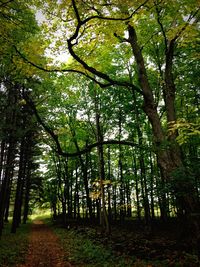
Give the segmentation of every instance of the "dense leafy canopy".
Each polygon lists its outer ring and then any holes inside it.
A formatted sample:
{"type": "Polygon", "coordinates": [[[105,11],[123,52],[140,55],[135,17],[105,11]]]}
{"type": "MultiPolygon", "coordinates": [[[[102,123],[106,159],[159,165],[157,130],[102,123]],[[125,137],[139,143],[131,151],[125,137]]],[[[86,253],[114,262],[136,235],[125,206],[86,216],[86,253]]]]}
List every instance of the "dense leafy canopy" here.
{"type": "Polygon", "coordinates": [[[84,217],[98,220],[108,234],[110,230],[110,222],[135,217],[139,220],[143,219],[149,228],[156,215],[165,221],[171,216],[176,216],[186,223],[188,228],[192,228],[191,234],[197,244],[200,239],[198,218],[200,185],[199,176],[199,98],[199,16],[199,8],[196,0],[139,0],[135,1],[121,0],[62,0],[58,1],[38,0],[27,1],[0,1],[0,23],[5,26],[0,28],[0,79],[1,84],[0,95],[1,124],[0,129],[1,152],[0,167],[0,232],[3,228],[3,221],[13,210],[13,224],[12,231],[15,232],[23,212],[25,222],[31,207],[39,206],[52,209],[54,217],[61,214],[65,226],[68,220],[84,217]]]}

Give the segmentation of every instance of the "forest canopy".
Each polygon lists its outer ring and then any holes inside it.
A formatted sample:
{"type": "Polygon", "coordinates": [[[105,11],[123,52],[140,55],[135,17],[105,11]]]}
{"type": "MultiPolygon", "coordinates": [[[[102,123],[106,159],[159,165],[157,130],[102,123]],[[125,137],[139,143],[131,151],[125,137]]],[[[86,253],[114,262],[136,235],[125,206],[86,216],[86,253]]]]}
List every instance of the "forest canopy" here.
{"type": "Polygon", "coordinates": [[[1,118],[0,135],[0,235],[9,216],[13,216],[12,231],[15,232],[23,217],[24,222],[35,207],[51,208],[54,217],[60,215],[65,225],[69,219],[87,218],[101,224],[105,232],[109,233],[111,222],[122,221],[134,218],[144,221],[145,225],[150,227],[152,221],[159,217],[164,223],[171,217],[178,217],[191,230],[191,237],[199,241],[199,201],[200,193],[199,166],[200,105],[199,82],[199,10],[198,1],[172,0],[81,0],[64,0],[54,1],[34,0],[25,2],[20,0],[0,0],[0,23],[5,26],[0,28],[0,100],[1,118]]]}

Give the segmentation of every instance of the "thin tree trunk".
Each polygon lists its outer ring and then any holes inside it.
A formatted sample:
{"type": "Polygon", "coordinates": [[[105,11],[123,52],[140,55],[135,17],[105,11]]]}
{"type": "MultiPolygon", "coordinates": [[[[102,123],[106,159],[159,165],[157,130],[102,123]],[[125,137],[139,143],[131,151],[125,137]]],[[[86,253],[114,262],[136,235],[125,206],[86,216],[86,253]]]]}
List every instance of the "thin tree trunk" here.
{"type": "Polygon", "coordinates": [[[139,192],[138,180],[137,167],[136,157],[134,155],[133,157],[133,167],[135,179],[135,183],[136,197],[137,214],[137,217],[140,222],[141,220],[141,209],[140,205],[139,192]]]}
{"type": "Polygon", "coordinates": [[[5,150],[6,144],[5,140],[2,140],[1,143],[1,147],[0,152],[1,150],[0,161],[0,191],[1,189],[2,180],[3,174],[3,167],[5,159],[5,153],[6,155],[5,150]]]}
{"type": "Polygon", "coordinates": [[[130,183],[128,180],[126,183],[126,192],[127,200],[126,204],[127,208],[127,214],[125,214],[129,217],[131,217],[132,213],[131,198],[131,194],[130,183]]]}
{"type": "Polygon", "coordinates": [[[26,172],[25,183],[25,190],[24,205],[23,222],[25,225],[26,223],[28,218],[29,210],[30,191],[30,187],[31,181],[30,176],[31,178],[31,169],[32,161],[33,160],[29,159],[26,172]]]}
{"type": "MultiPolygon", "coordinates": [[[[108,190],[107,188],[108,192],[107,191],[108,195],[108,217],[110,223],[112,219],[112,215],[111,202],[111,198],[110,185],[108,185],[108,190]]],[[[112,181],[111,180],[111,166],[110,151],[110,146],[108,146],[108,180],[112,181]]]]}
{"type": "MultiPolygon", "coordinates": [[[[107,212],[106,207],[105,194],[104,187],[105,175],[105,171],[104,156],[103,145],[99,145],[97,149],[98,153],[99,163],[99,167],[100,183],[101,201],[101,222],[102,226],[105,230],[108,235],[110,232],[110,224],[109,224],[107,212]]],[[[97,138],[97,142],[103,143],[102,142],[103,140],[103,136],[100,124],[100,119],[98,98],[95,91],[95,97],[94,101],[95,101],[96,124],[97,138]]]]}
{"type": "MultiPolygon", "coordinates": [[[[81,155],[78,156],[80,163],[82,172],[86,195],[87,207],[89,211],[89,216],[92,221],[93,214],[92,209],[92,202],[90,196],[88,181],[88,171],[86,163],[85,165],[83,159],[81,155]]],[[[78,153],[79,151],[80,153],[80,149],[76,139],[76,135],[74,130],[71,125],[69,125],[70,127],[71,132],[74,138],[74,143],[78,153]]]]}
{"type": "MultiPolygon", "coordinates": [[[[150,224],[150,208],[148,194],[146,177],[146,173],[144,156],[144,152],[141,148],[143,145],[143,135],[142,131],[140,127],[140,119],[138,110],[136,104],[136,97],[134,89],[132,92],[134,103],[134,112],[136,123],[136,127],[138,139],[139,147],[139,158],[141,174],[141,188],[143,199],[143,203],[145,215],[145,224],[148,225],[150,224]]],[[[132,81],[131,73],[130,75],[129,74],[130,78],[132,81]]]]}
{"type": "Polygon", "coordinates": [[[150,157],[149,155],[150,163],[150,190],[151,206],[151,215],[153,221],[155,218],[154,203],[154,182],[155,184],[154,177],[154,172],[153,159],[151,151],[150,153],[150,157]]]}
{"type": "Polygon", "coordinates": [[[17,184],[15,200],[13,218],[11,232],[12,233],[16,233],[16,230],[19,224],[21,216],[21,207],[22,201],[23,185],[25,170],[25,159],[24,155],[25,151],[25,138],[23,137],[21,142],[20,149],[20,150],[19,169],[18,174],[17,184]]]}

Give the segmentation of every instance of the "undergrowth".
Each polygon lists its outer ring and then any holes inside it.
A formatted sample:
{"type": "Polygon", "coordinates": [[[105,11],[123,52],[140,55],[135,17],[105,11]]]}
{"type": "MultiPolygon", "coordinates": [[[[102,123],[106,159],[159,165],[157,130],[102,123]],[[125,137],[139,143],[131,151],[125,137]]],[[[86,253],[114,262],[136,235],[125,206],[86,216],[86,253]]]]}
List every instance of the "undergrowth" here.
{"type": "Polygon", "coordinates": [[[65,259],[71,263],[76,266],[87,267],[196,267],[200,265],[198,265],[196,257],[186,253],[182,253],[182,257],[176,256],[175,252],[171,256],[164,259],[150,259],[148,260],[141,257],[131,256],[126,253],[116,253],[116,251],[113,251],[112,247],[108,245],[104,245],[94,238],[94,233],[92,233],[93,229],[87,228],[87,234],[80,232],[80,229],[68,229],[60,228],[53,226],[54,230],[58,236],[64,249],[65,255],[65,259]],[[90,236],[92,237],[90,240],[90,236]]]}
{"type": "Polygon", "coordinates": [[[96,244],[87,238],[83,235],[72,229],[67,230],[62,228],[55,228],[54,230],[60,239],[62,245],[65,252],[65,259],[70,262],[76,266],[99,267],[109,267],[134,266],[135,259],[131,258],[114,255],[112,251],[108,248],[106,248],[100,244],[96,244]]]}
{"type": "Polygon", "coordinates": [[[25,261],[25,257],[27,253],[28,247],[28,235],[30,231],[30,227],[31,223],[30,222],[26,224],[21,224],[19,228],[17,229],[17,233],[15,234],[10,233],[11,226],[10,223],[6,223],[3,232],[2,236],[0,240],[0,265],[1,267],[14,266],[18,263],[22,263],[25,261]]]}

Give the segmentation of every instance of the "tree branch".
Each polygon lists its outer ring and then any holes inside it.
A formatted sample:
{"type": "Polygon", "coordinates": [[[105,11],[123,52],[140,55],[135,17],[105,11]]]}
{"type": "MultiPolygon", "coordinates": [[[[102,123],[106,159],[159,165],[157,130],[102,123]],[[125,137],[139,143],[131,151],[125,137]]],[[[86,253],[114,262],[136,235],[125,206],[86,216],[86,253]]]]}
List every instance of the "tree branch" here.
{"type": "MultiPolygon", "coordinates": [[[[143,94],[141,89],[138,87],[128,82],[123,82],[111,79],[108,75],[98,71],[94,68],[89,66],[82,60],[77,56],[71,47],[70,50],[72,54],[71,55],[87,70],[91,73],[100,78],[101,78],[109,83],[104,83],[99,81],[90,75],[82,71],[73,69],[47,69],[41,66],[40,66],[29,60],[18,50],[16,46],[14,46],[14,47],[16,51],[24,61],[28,63],[34,67],[43,71],[48,72],[68,72],[80,74],[91,80],[97,84],[102,88],[104,88],[115,85],[127,87],[132,88],[137,91],[141,94],[143,94]]],[[[70,46],[74,46],[71,44],[70,44],[70,46]]]]}
{"type": "Polygon", "coordinates": [[[82,21],[81,24],[84,24],[91,20],[96,19],[106,20],[113,21],[126,21],[130,20],[133,16],[135,14],[136,14],[139,9],[146,4],[149,0],[146,0],[136,8],[128,17],[122,18],[106,17],[98,15],[91,16],[82,21]]]}
{"type": "Polygon", "coordinates": [[[9,0],[6,2],[0,1],[1,3],[0,7],[2,7],[8,5],[9,3],[15,1],[13,0],[9,0]]]}
{"type": "Polygon", "coordinates": [[[122,144],[120,145],[125,145],[133,147],[139,147],[142,149],[148,150],[149,148],[145,146],[141,146],[138,144],[130,141],[124,140],[118,141],[120,140],[107,140],[100,142],[96,142],[92,144],[88,145],[84,148],[75,152],[69,153],[71,152],[66,152],[62,150],[58,137],[51,128],[44,123],[39,114],[36,107],[34,102],[30,98],[27,93],[23,92],[23,96],[26,101],[26,102],[31,108],[38,122],[43,128],[50,136],[52,138],[56,145],[56,151],[59,155],[67,157],[74,157],[79,156],[91,151],[92,149],[101,145],[117,145],[122,144]]]}
{"type": "Polygon", "coordinates": [[[79,24],[81,24],[81,21],[80,16],[78,10],[76,6],[75,0],[72,0],[72,5],[75,12],[78,23],[79,24]]]}
{"type": "Polygon", "coordinates": [[[19,56],[26,62],[36,68],[43,71],[48,72],[68,72],[80,74],[93,81],[97,84],[102,88],[104,88],[112,85],[114,84],[108,83],[101,83],[101,82],[97,80],[93,77],[82,71],[74,69],[59,69],[51,68],[53,69],[48,69],[42,66],[38,65],[33,62],[29,60],[18,50],[16,46],[14,46],[15,49],[19,56]]]}
{"type": "Polygon", "coordinates": [[[51,128],[46,125],[43,121],[39,115],[34,103],[29,97],[27,93],[23,92],[23,96],[26,101],[26,102],[31,108],[38,122],[51,137],[54,141],[56,143],[57,151],[61,156],[63,152],[59,142],[58,139],[58,137],[51,128]]]}
{"type": "Polygon", "coordinates": [[[176,41],[186,29],[188,26],[191,20],[199,13],[200,9],[199,7],[194,13],[190,14],[190,15],[187,20],[184,26],[180,29],[172,40],[176,41]]]}
{"type": "Polygon", "coordinates": [[[155,3],[156,7],[157,19],[157,21],[161,29],[162,34],[164,38],[165,48],[165,50],[167,50],[168,44],[167,38],[164,28],[163,24],[162,24],[160,15],[161,9],[159,11],[158,4],[155,3]]]}
{"type": "Polygon", "coordinates": [[[75,60],[79,63],[87,70],[91,73],[100,78],[107,81],[111,85],[115,85],[127,87],[132,88],[138,92],[142,95],[144,95],[143,94],[142,90],[138,87],[128,82],[124,82],[117,80],[112,79],[110,76],[104,73],[99,71],[93,67],[90,66],[84,61],[75,53],[73,49],[73,45],[71,42],[71,38],[67,41],[68,43],[68,48],[70,53],[75,60]]]}

